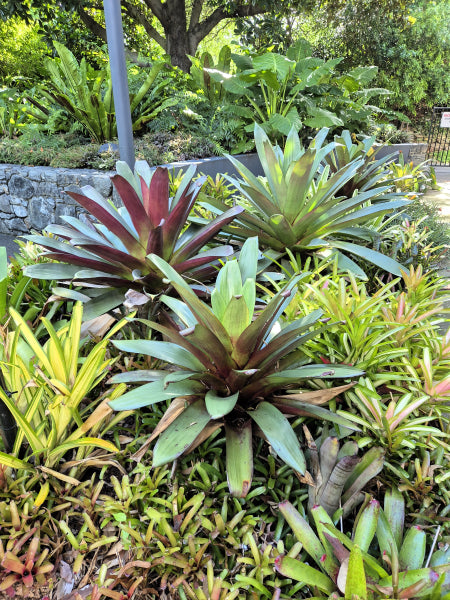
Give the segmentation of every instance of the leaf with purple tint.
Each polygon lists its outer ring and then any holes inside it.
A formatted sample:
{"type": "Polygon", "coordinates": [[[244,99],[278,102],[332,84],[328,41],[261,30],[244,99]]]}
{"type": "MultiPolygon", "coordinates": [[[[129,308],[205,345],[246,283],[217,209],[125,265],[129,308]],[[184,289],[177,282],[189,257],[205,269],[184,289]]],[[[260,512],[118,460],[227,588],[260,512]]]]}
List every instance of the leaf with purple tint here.
{"type": "Polygon", "coordinates": [[[91,199],[84,195],[73,192],[65,192],[68,194],[102,223],[113,233],[119,237],[130,253],[139,252],[141,247],[139,242],[126,227],[117,210],[113,211],[112,207],[106,207],[91,199]]]}
{"type": "Polygon", "coordinates": [[[100,260],[90,259],[73,254],[64,252],[50,252],[45,255],[46,257],[73,265],[96,270],[118,276],[126,276],[128,273],[124,267],[119,267],[112,264],[101,261],[100,260]]]}
{"type": "Polygon", "coordinates": [[[201,324],[196,324],[192,332],[186,334],[185,338],[195,346],[204,352],[214,366],[212,372],[220,373],[220,376],[226,379],[230,371],[237,367],[231,359],[222,342],[210,329],[201,324]]]}
{"type": "Polygon", "coordinates": [[[164,238],[166,241],[164,252],[164,258],[167,260],[174,253],[174,249],[182,230],[185,226],[189,215],[193,207],[196,198],[206,178],[202,178],[193,184],[181,194],[178,202],[172,209],[166,221],[163,226],[164,238]]]}
{"type": "Polygon", "coordinates": [[[163,242],[164,244],[163,235],[163,229],[160,224],[152,229],[149,233],[146,251],[146,255],[151,254],[155,254],[159,256],[163,254],[164,249],[163,242]]]}
{"type": "Polygon", "coordinates": [[[195,269],[204,265],[209,265],[212,261],[230,256],[233,252],[232,246],[219,246],[199,253],[194,257],[177,264],[172,265],[178,273],[183,273],[190,270],[195,269]]]}
{"type": "Polygon", "coordinates": [[[270,302],[257,317],[243,332],[238,339],[233,350],[233,358],[241,368],[247,365],[248,360],[257,349],[261,348],[263,341],[274,324],[279,317],[280,313],[288,302],[290,302],[291,293],[292,289],[300,279],[298,275],[291,280],[287,286],[273,297],[270,302]]]}
{"type": "Polygon", "coordinates": [[[123,268],[126,266],[127,270],[141,269],[145,268],[145,262],[132,255],[124,253],[117,249],[105,245],[101,246],[97,244],[89,243],[87,244],[81,244],[81,246],[96,255],[105,260],[105,261],[114,262],[123,268]]]}
{"type": "Polygon", "coordinates": [[[142,202],[132,185],[123,177],[119,175],[115,175],[111,179],[123,203],[131,218],[133,224],[141,240],[142,241],[147,239],[152,225],[151,221],[145,210],[142,202]]]}
{"type": "Polygon", "coordinates": [[[141,187],[143,198],[143,204],[145,211],[154,227],[158,226],[162,220],[167,220],[169,213],[169,177],[168,170],[161,167],[157,167],[151,178],[149,187],[145,184],[145,180],[141,179],[141,187]]]}
{"type": "MultiPolygon", "coordinates": [[[[283,356],[300,345],[300,334],[308,329],[317,322],[324,312],[318,308],[305,317],[295,321],[283,329],[280,333],[275,336],[261,349],[254,354],[249,361],[247,367],[250,368],[263,368],[268,359],[271,363],[276,361],[283,356]]],[[[320,332],[318,331],[313,334],[316,335],[320,332]]]]}
{"type": "Polygon", "coordinates": [[[228,225],[233,219],[244,211],[243,207],[237,206],[231,208],[202,229],[197,235],[186,244],[180,248],[174,253],[173,260],[180,262],[187,259],[199,250],[221,230],[223,226],[228,225]]]}
{"type": "Polygon", "coordinates": [[[200,348],[189,340],[185,335],[181,335],[179,332],[172,328],[152,321],[145,321],[145,324],[162,334],[169,342],[179,345],[198,359],[203,365],[204,369],[213,371],[215,370],[214,365],[211,361],[211,357],[200,348]]]}
{"type": "Polygon", "coordinates": [[[183,300],[189,307],[199,322],[212,331],[222,343],[229,353],[232,349],[231,341],[225,329],[221,323],[215,316],[209,307],[199,299],[182,277],[166,262],[156,255],[149,255],[149,258],[153,263],[162,273],[178,292],[183,300]]]}

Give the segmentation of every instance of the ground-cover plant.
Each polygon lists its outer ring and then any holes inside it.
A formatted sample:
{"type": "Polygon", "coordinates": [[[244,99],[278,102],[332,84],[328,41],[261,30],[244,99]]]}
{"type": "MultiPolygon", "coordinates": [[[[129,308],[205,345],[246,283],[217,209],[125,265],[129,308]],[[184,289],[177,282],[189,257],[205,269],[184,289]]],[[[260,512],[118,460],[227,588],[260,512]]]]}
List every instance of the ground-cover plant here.
{"type": "Polygon", "coordinates": [[[276,333],[273,329],[289,300],[290,293],[301,277],[295,277],[261,310],[257,310],[255,281],[258,253],[257,238],[251,238],[244,244],[238,261],[228,261],[220,270],[211,299],[211,308],[199,299],[183,278],[167,263],[155,254],[148,257],[176,290],[183,302],[163,295],[160,300],[176,313],[176,318],[161,314],[159,322],[148,322],[149,328],[164,335],[165,341],[152,339],[113,342],[119,349],[126,352],[142,353],[176,366],[178,370],[141,371],[115,376],[113,382],[150,381],[110,404],[115,409],[133,409],[170,399],[174,399],[151,438],[159,437],[154,449],[153,464],[159,466],[172,461],[225,424],[227,451],[227,472],[230,489],[234,495],[245,496],[250,488],[253,468],[252,443],[253,421],[280,457],[298,472],[305,473],[305,461],[297,438],[284,415],[309,414],[335,421],[335,415],[313,403],[323,404],[340,392],[339,388],[318,395],[276,399],[275,393],[300,384],[304,380],[327,378],[349,378],[363,374],[360,369],[338,365],[329,370],[327,366],[306,364],[299,346],[318,332],[309,331],[321,316],[321,311],[314,312],[276,333]]]}
{"type": "Polygon", "coordinates": [[[434,420],[434,416],[428,412],[419,414],[419,408],[427,406],[428,400],[427,395],[423,394],[417,397],[410,393],[398,394],[387,399],[381,396],[375,389],[371,382],[366,379],[359,382],[353,390],[348,392],[348,397],[351,404],[352,411],[339,410],[338,412],[360,426],[367,437],[366,442],[379,444],[385,448],[388,454],[389,462],[404,463],[419,447],[428,448],[436,445],[435,440],[448,435],[435,425],[430,425],[434,420]]]}
{"type": "Polygon", "coordinates": [[[317,565],[317,569],[289,556],[278,556],[275,561],[276,568],[282,575],[307,584],[317,598],[326,598],[336,591],[334,597],[339,598],[339,591],[347,598],[358,597],[372,600],[386,598],[442,598],[450,590],[450,555],[448,551],[434,550],[439,531],[430,535],[418,524],[405,531],[405,506],[402,494],[394,489],[386,491],[383,510],[377,500],[370,499],[359,513],[350,536],[337,529],[323,507],[315,506],[311,510],[316,532],[300,513],[288,502],[280,503],[280,509],[307,554],[317,565]]]}
{"type": "Polygon", "coordinates": [[[0,592],[4,592],[10,597],[14,597],[16,589],[20,590],[25,597],[28,591],[35,585],[41,586],[45,584],[49,574],[54,570],[54,565],[46,560],[49,553],[48,547],[39,553],[40,539],[38,534],[32,537],[36,532],[36,527],[18,539],[11,538],[5,548],[0,539],[0,592]]]}
{"type": "MultiPolygon", "coordinates": [[[[169,170],[159,167],[153,173],[145,161],[137,163],[135,175],[125,163],[118,161],[117,166],[118,174],[111,178],[124,205],[119,208],[104,199],[90,186],[82,187],[82,193],[67,192],[92,215],[87,221],[68,216],[63,217],[66,225],[51,225],[45,230],[67,241],[39,235],[30,235],[26,238],[43,246],[47,251],[46,256],[61,262],[27,267],[24,272],[29,276],[50,279],[71,279],[76,282],[84,282],[87,287],[92,284],[94,296],[89,307],[100,314],[122,303],[127,290],[141,292],[135,304],[147,304],[153,295],[165,289],[167,285],[148,255],[152,253],[162,257],[192,281],[201,281],[211,277],[215,273],[214,262],[231,254],[234,250],[228,244],[204,249],[225,224],[229,223],[244,209],[235,206],[199,230],[195,225],[186,227],[187,219],[205,179],[201,178],[191,182],[196,167],[191,167],[184,175],[174,197],[169,196],[169,170]],[[98,285],[104,288],[98,293],[98,285]]],[[[89,302],[89,292],[86,288],[87,298],[89,302]]]]}
{"type": "MultiPolygon", "coordinates": [[[[365,277],[363,269],[346,255],[356,256],[358,260],[369,261],[396,275],[401,275],[400,264],[359,242],[371,239],[371,232],[363,227],[366,222],[378,215],[383,215],[406,205],[407,201],[396,197],[391,190],[391,185],[379,186],[378,175],[374,176],[375,188],[366,183],[366,190],[357,192],[347,199],[342,194],[342,188],[355,177],[361,167],[367,169],[363,158],[356,157],[331,175],[329,167],[322,164],[336,148],[336,142],[325,144],[328,129],[322,129],[307,149],[303,148],[296,132],[291,130],[283,152],[278,146],[273,147],[262,129],[255,124],[255,141],[258,153],[265,175],[265,180],[256,177],[243,165],[233,157],[228,157],[243,179],[228,178],[251,206],[251,210],[241,214],[225,231],[238,239],[244,239],[258,233],[261,247],[283,252],[287,249],[308,253],[323,251],[339,253],[341,267],[357,272],[360,277],[365,277]]],[[[210,206],[222,211],[228,207],[211,198],[210,206]]]]}
{"type": "Polygon", "coordinates": [[[308,312],[319,305],[328,317],[340,322],[307,344],[316,357],[321,356],[326,360],[360,365],[378,385],[394,379],[396,372],[399,379],[404,376],[400,358],[407,357],[416,365],[422,348],[435,345],[438,325],[444,322],[443,304],[448,296],[443,288],[444,281],[431,272],[425,274],[420,266],[415,270],[411,267],[409,272],[403,271],[404,277],[380,286],[377,291],[370,294],[369,283],[358,281],[350,272],[346,277],[340,276],[335,271],[326,275],[317,274],[301,283],[299,293],[293,297],[288,319],[308,312]],[[389,378],[389,372],[395,374],[389,378]]]}
{"type": "Polygon", "coordinates": [[[429,161],[425,161],[415,166],[412,160],[405,163],[404,155],[400,151],[398,158],[398,162],[392,162],[390,168],[393,176],[396,180],[396,185],[398,190],[404,192],[417,192],[422,193],[429,189],[438,189],[435,172],[434,168],[428,165],[429,161]]]}

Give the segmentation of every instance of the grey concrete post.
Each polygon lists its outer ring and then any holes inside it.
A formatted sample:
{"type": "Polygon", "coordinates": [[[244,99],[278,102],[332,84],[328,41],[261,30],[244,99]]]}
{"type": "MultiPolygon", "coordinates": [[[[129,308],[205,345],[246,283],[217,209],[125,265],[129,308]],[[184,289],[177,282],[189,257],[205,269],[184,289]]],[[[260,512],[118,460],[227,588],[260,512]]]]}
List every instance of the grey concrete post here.
{"type": "Polygon", "coordinates": [[[128,84],[124,45],[120,0],[103,0],[107,36],[108,50],[111,74],[119,144],[119,151],[121,160],[126,161],[132,170],[134,168],[135,158],[130,107],[128,84]]]}

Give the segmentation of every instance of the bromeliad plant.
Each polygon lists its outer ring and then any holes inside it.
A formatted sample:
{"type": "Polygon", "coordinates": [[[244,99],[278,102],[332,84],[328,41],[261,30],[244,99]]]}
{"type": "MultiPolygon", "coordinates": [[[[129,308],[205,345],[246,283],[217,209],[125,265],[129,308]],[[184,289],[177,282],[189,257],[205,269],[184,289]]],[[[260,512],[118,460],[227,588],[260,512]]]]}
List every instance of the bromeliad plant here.
{"type": "MultiPolygon", "coordinates": [[[[305,473],[305,462],[298,439],[285,415],[314,415],[337,422],[334,414],[319,406],[335,396],[341,389],[329,390],[277,398],[275,393],[294,387],[298,388],[302,381],[319,378],[349,378],[362,374],[359,369],[340,365],[326,366],[306,363],[299,346],[319,332],[311,329],[321,317],[321,311],[316,311],[278,331],[278,320],[289,301],[291,293],[301,277],[295,277],[261,309],[257,308],[255,280],[258,254],[257,238],[251,238],[244,244],[238,261],[228,261],[220,271],[211,298],[211,308],[201,301],[181,276],[159,256],[151,255],[149,259],[175,289],[183,301],[162,295],[162,300],[176,315],[160,314],[160,323],[148,322],[149,327],[164,336],[164,341],[152,340],[116,341],[115,345],[122,351],[147,355],[173,365],[171,370],[140,371],[113,376],[112,382],[150,382],[127,393],[121,398],[110,403],[113,409],[133,409],[172,399],[170,406],[150,438],[159,437],[153,452],[153,466],[166,464],[188,451],[221,427],[225,425],[228,482],[232,494],[244,497],[249,491],[252,479],[252,429],[257,426],[279,457],[299,473],[305,473]]],[[[350,425],[345,419],[338,423],[350,425]]]]}
{"type": "MultiPolygon", "coordinates": [[[[241,176],[241,180],[227,177],[251,206],[251,212],[240,214],[231,227],[224,229],[237,239],[245,239],[258,233],[262,248],[270,248],[283,253],[287,249],[308,253],[322,251],[339,253],[341,267],[352,271],[365,278],[364,270],[346,255],[352,255],[375,264],[393,274],[401,275],[399,263],[366,246],[368,240],[372,239],[372,232],[362,226],[369,220],[407,205],[407,200],[398,198],[391,185],[366,186],[364,191],[359,190],[350,197],[345,197],[342,190],[356,175],[361,168],[366,169],[365,161],[359,155],[333,173],[329,166],[323,164],[337,146],[336,142],[325,144],[328,129],[322,129],[307,149],[303,148],[294,129],[290,132],[283,152],[279,146],[272,146],[269,139],[261,127],[255,124],[255,144],[266,179],[257,178],[242,164],[233,157],[228,157],[241,176]]],[[[211,198],[209,205],[222,213],[229,207],[211,198]]]]}
{"type": "Polygon", "coordinates": [[[314,481],[314,486],[309,486],[309,500],[308,505],[309,511],[319,503],[332,518],[337,511],[345,517],[364,500],[363,487],[382,470],[384,462],[384,452],[382,448],[373,447],[361,457],[358,457],[358,444],[354,441],[348,441],[341,448],[337,437],[327,437],[319,444],[314,441],[305,426],[305,432],[308,442],[311,471],[314,481]]]}
{"type": "MultiPolygon", "coordinates": [[[[394,600],[402,598],[408,599],[423,598],[429,600],[446,598],[450,588],[450,552],[446,550],[433,550],[439,531],[433,540],[427,540],[426,531],[415,525],[405,531],[405,504],[401,493],[394,489],[386,492],[383,511],[378,501],[371,499],[360,511],[350,537],[338,530],[322,506],[316,506],[311,511],[316,531],[296,509],[287,501],[280,504],[280,510],[307,554],[317,564],[317,569],[286,555],[275,558],[275,566],[282,575],[305,583],[317,592],[313,597],[324,598],[339,590],[345,595],[345,599],[356,598],[370,600],[390,598],[394,600]],[[431,551],[426,555],[427,542],[431,542],[431,551]]],[[[341,597],[335,593],[334,598],[341,597]]]]}
{"type": "Polygon", "coordinates": [[[362,140],[354,140],[348,130],[344,130],[340,136],[334,136],[335,146],[332,152],[325,157],[325,162],[330,168],[331,173],[335,173],[354,160],[359,158],[363,161],[360,167],[353,177],[342,187],[340,193],[347,198],[353,197],[355,191],[364,192],[377,187],[382,187],[388,185],[393,185],[395,178],[390,168],[391,163],[396,153],[376,160],[376,155],[381,146],[379,146],[377,150],[374,146],[375,142],[375,137],[369,137],[362,140]]]}
{"type": "Polygon", "coordinates": [[[150,300],[150,296],[167,288],[158,270],[149,258],[150,253],[161,257],[186,277],[197,282],[205,280],[215,273],[213,262],[232,254],[233,248],[228,245],[203,249],[222,228],[244,210],[240,207],[230,208],[221,216],[200,229],[195,225],[186,226],[188,218],[205,178],[201,178],[192,183],[195,167],[190,168],[183,177],[174,198],[169,196],[169,175],[167,169],[159,167],[153,172],[145,161],[137,161],[135,175],[124,162],[119,161],[116,168],[118,173],[112,180],[123,203],[119,208],[105,199],[90,186],[82,187],[82,193],[67,193],[92,215],[86,221],[65,215],[66,225],[49,225],[46,231],[67,241],[36,235],[26,236],[30,240],[41,245],[48,251],[45,255],[61,262],[27,267],[24,272],[31,277],[59,280],[71,279],[94,287],[103,286],[107,289],[99,295],[97,288],[92,292],[100,314],[122,303],[126,292],[131,289],[148,295],[144,302],[150,300]]]}

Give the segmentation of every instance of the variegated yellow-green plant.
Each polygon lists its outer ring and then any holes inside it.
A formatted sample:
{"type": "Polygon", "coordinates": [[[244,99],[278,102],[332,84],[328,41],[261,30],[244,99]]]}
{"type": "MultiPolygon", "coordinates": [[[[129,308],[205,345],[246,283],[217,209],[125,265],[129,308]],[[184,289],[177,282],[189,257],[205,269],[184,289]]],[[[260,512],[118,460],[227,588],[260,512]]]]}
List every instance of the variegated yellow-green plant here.
{"type": "Polygon", "coordinates": [[[248,493],[252,480],[253,460],[252,439],[254,430],[260,430],[279,457],[298,472],[305,473],[305,462],[298,438],[285,415],[314,415],[349,427],[350,420],[336,418],[335,414],[317,405],[324,404],[340,392],[342,388],[277,397],[278,392],[301,387],[301,382],[313,379],[348,379],[362,374],[361,369],[340,365],[309,364],[301,350],[302,344],[327,326],[313,329],[323,313],[317,311],[284,327],[279,320],[301,275],[296,276],[266,304],[257,304],[255,283],[258,253],[258,239],[250,238],[243,246],[238,260],[228,261],[219,272],[211,299],[211,307],[201,301],[179,274],[167,263],[155,254],[148,257],[184,301],[162,295],[161,300],[176,315],[160,314],[159,322],[146,322],[152,330],[161,334],[165,340],[134,340],[113,342],[121,351],[148,355],[167,364],[169,370],[132,372],[113,377],[112,382],[148,382],[110,403],[114,409],[127,410],[149,405],[165,400],[173,400],[151,438],[159,437],[153,452],[153,465],[159,466],[172,461],[195,446],[221,427],[225,427],[228,484],[232,493],[243,497],[248,493]]]}
{"type": "MultiPolygon", "coordinates": [[[[80,350],[83,342],[81,331],[83,310],[81,303],[76,303],[70,321],[57,329],[45,317],[41,318],[49,339],[42,345],[29,326],[16,310],[10,308],[10,314],[15,326],[14,330],[6,333],[0,354],[0,368],[6,389],[0,389],[0,398],[15,420],[17,431],[11,454],[0,452],[0,463],[12,468],[33,470],[35,464],[53,468],[65,453],[74,449],[83,452],[83,448],[95,446],[114,453],[117,449],[110,441],[87,435],[94,433],[99,434],[112,412],[105,399],[101,399],[96,408],[86,417],[79,407],[108,373],[113,360],[105,355],[110,338],[125,325],[125,320],[119,321],[84,357],[80,350]],[[22,449],[23,458],[19,458],[22,449]]],[[[123,390],[123,386],[111,392],[107,399],[115,398],[123,390]]],[[[113,421],[121,419],[123,415],[117,415],[113,421]]]]}

